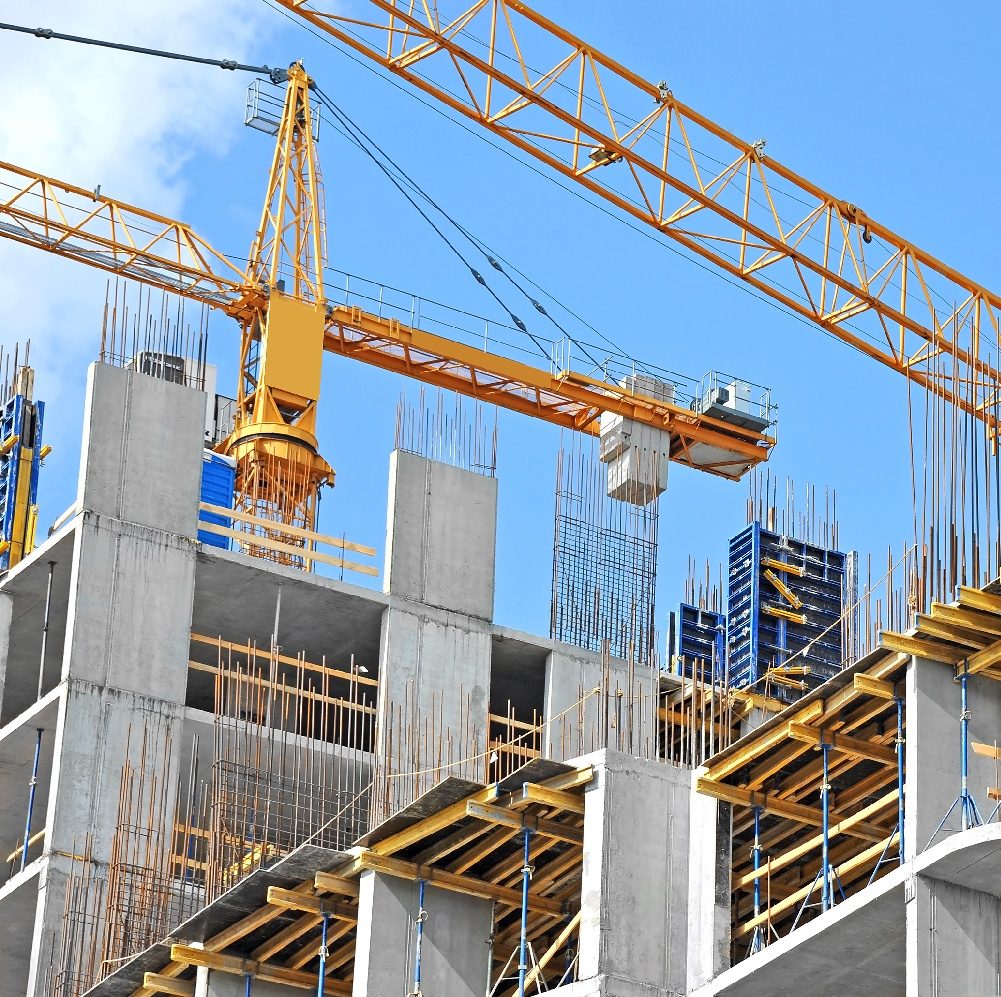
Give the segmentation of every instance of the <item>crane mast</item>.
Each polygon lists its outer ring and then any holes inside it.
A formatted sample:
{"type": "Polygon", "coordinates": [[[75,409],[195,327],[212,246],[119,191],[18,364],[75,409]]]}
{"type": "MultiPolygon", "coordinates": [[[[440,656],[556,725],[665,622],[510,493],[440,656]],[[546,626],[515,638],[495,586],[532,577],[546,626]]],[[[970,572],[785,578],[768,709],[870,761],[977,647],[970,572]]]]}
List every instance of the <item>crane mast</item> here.
{"type": "MultiPolygon", "coordinates": [[[[326,315],[322,271],[326,259],[320,175],[314,141],[308,77],[301,65],[295,63],[288,71],[287,90],[260,223],[251,247],[244,282],[253,303],[250,315],[243,321],[240,350],[240,374],[234,429],[218,448],[236,460],[236,509],[261,519],[307,530],[315,530],[319,489],[334,480],[333,468],[319,455],[316,433],[326,315]]],[[[268,530],[275,540],[301,547],[301,538],[268,530]]]]}

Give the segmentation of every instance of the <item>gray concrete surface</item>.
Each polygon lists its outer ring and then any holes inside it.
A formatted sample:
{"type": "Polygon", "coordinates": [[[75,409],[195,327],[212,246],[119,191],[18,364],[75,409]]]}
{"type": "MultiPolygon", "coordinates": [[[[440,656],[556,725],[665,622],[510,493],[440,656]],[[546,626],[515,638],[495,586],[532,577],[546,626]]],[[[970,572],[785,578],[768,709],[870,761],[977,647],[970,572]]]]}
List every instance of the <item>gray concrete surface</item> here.
{"type": "MultiPolygon", "coordinates": [[[[362,874],[354,971],[353,997],[390,997],[412,993],[414,989],[415,918],[419,909],[418,884],[369,871],[362,874]]],[[[420,990],[431,997],[484,997],[489,965],[489,941],[492,924],[492,906],[489,901],[428,887],[425,894],[424,907],[427,912],[422,945],[420,990]]]]}
{"type": "Polygon", "coordinates": [[[493,614],[496,537],[497,479],[430,460],[404,451],[394,450],[390,459],[387,537],[384,584],[386,593],[411,601],[489,621],[493,614]]]}
{"type": "MultiPolygon", "coordinates": [[[[960,793],[960,728],[961,694],[953,666],[915,658],[908,668],[906,679],[906,713],[905,770],[907,774],[905,798],[905,854],[914,857],[926,848],[938,825],[960,793]]],[[[970,741],[990,744],[1001,740],[1001,683],[981,676],[972,676],[968,681],[968,701],[970,713],[970,741]]],[[[996,784],[995,761],[971,750],[969,754],[970,770],[969,788],[986,820],[994,807],[987,795],[987,788],[996,784]]],[[[953,833],[961,828],[959,810],[953,812],[942,834],[953,833]]]]}
{"type": "Polygon", "coordinates": [[[690,771],[673,766],[641,760],[617,752],[600,751],[581,760],[595,765],[596,775],[585,791],[584,852],[579,950],[579,976],[583,979],[602,976],[615,984],[607,993],[657,995],[661,997],[685,992],[688,933],[690,771]]]}
{"type": "MultiPolygon", "coordinates": [[[[598,732],[600,701],[593,691],[601,686],[605,667],[600,654],[560,644],[546,657],[544,715],[549,722],[545,746],[547,757],[561,761],[594,751],[604,746],[598,732]]],[[[645,722],[653,715],[649,709],[642,714],[638,709],[633,712],[632,723],[627,715],[617,717],[614,729],[609,732],[614,749],[640,754],[646,744],[653,744],[655,733],[645,722]]],[[[608,662],[609,691],[613,694],[633,688],[633,695],[644,694],[649,699],[654,693],[659,677],[651,668],[642,666],[631,667],[624,661],[613,659],[608,662]]]]}
{"type": "MultiPolygon", "coordinates": [[[[163,751],[176,751],[182,722],[195,568],[197,505],[200,479],[203,396],[195,391],[116,368],[93,364],[89,372],[78,502],[81,512],[74,524],[59,702],[45,815],[47,863],[40,881],[27,994],[41,995],[44,971],[62,916],[71,855],[80,851],[89,835],[95,863],[108,861],[117,817],[122,761],[127,757],[136,765],[144,752],[149,773],[161,769],[163,751]],[[151,735],[143,752],[143,729],[151,735]]],[[[146,792],[153,782],[144,778],[140,783],[146,792]]],[[[165,804],[171,807],[172,785],[165,804]]]]}

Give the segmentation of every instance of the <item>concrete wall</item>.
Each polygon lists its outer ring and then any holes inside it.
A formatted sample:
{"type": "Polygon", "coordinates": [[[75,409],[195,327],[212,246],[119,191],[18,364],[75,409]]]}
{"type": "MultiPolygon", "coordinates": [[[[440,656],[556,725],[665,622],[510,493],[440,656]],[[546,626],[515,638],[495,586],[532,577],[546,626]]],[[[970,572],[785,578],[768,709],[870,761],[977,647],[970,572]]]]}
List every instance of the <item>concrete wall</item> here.
{"type": "MultiPolygon", "coordinates": [[[[117,816],[122,765],[126,755],[137,765],[143,752],[143,727],[152,735],[145,751],[147,774],[166,766],[165,750],[176,753],[181,733],[195,567],[195,537],[201,461],[204,403],[202,393],[116,368],[96,364],[90,367],[78,501],[81,512],[77,521],[61,678],[63,687],[56,727],[47,813],[46,867],[41,877],[28,995],[42,993],[40,976],[61,921],[71,854],[81,852],[88,837],[99,876],[109,858],[117,816]]],[[[171,783],[165,802],[167,813],[173,806],[171,783]]]]}
{"type": "Polygon", "coordinates": [[[908,884],[906,905],[907,959],[907,997],[943,997],[949,995],[994,995],[999,994],[999,974],[1001,970],[1001,898],[917,874],[908,884]]]}
{"type": "MultiPolygon", "coordinates": [[[[353,997],[390,997],[412,993],[414,989],[415,918],[419,909],[419,884],[368,871],[360,880],[359,917],[354,968],[353,997]]],[[[421,992],[437,997],[481,997],[486,992],[489,963],[489,941],[492,929],[492,904],[488,901],[427,887],[423,906],[427,912],[422,945],[421,992]]]]}
{"type": "MultiPolygon", "coordinates": [[[[913,857],[925,849],[936,828],[960,793],[960,727],[961,693],[953,666],[916,658],[909,665],[906,679],[905,804],[905,844],[907,858],[913,857]]],[[[968,701],[970,713],[970,741],[990,744],[1001,739],[1001,683],[974,675],[968,682],[968,701]]],[[[970,772],[969,787],[986,821],[995,804],[987,796],[987,788],[996,784],[995,761],[975,753],[971,749],[969,755],[970,772]]],[[[953,833],[961,827],[958,808],[946,824],[953,833]]]]}
{"type": "MultiPolygon", "coordinates": [[[[382,819],[449,774],[477,780],[484,776],[490,679],[491,618],[493,602],[496,523],[496,480],[395,450],[390,461],[389,521],[387,526],[386,589],[392,599],[383,616],[380,652],[377,735],[377,754],[384,762],[383,775],[427,769],[431,755],[420,757],[405,743],[400,726],[418,717],[435,717],[432,740],[451,743],[451,760],[476,757],[464,765],[428,774],[421,785],[400,800],[386,804],[382,793],[376,793],[375,820],[382,819]]],[[[406,780],[396,780],[392,787],[402,787],[406,780]]]]}
{"type": "Polygon", "coordinates": [[[650,668],[642,666],[632,668],[624,662],[613,658],[608,664],[608,700],[604,705],[594,690],[602,688],[606,669],[599,654],[562,645],[547,657],[545,673],[544,716],[548,722],[545,747],[547,757],[557,760],[564,760],[607,747],[635,754],[646,754],[647,741],[651,744],[654,735],[652,701],[657,679],[650,668]],[[615,692],[629,689],[631,684],[635,696],[644,693],[648,709],[616,710],[621,701],[615,692]],[[610,711],[609,730],[599,729],[599,718],[603,709],[610,711]]]}
{"type": "Polygon", "coordinates": [[[732,832],[732,807],[696,792],[696,782],[705,769],[699,769],[690,773],[691,781],[689,848],[688,933],[687,955],[688,963],[688,990],[708,982],[730,965],[732,832]]]}
{"type": "Polygon", "coordinates": [[[9,596],[0,592],[0,703],[3,702],[6,680],[7,664],[13,608],[13,599],[9,596]]]}
{"type": "Polygon", "coordinates": [[[604,750],[581,760],[595,765],[596,776],[585,792],[582,910],[579,940],[579,978],[602,977],[608,994],[662,997],[685,994],[687,987],[689,828],[691,796],[691,771],[604,750]]]}
{"type": "Polygon", "coordinates": [[[384,583],[386,592],[406,600],[489,620],[493,614],[496,536],[497,480],[427,459],[398,449],[390,457],[386,558],[384,583]]]}

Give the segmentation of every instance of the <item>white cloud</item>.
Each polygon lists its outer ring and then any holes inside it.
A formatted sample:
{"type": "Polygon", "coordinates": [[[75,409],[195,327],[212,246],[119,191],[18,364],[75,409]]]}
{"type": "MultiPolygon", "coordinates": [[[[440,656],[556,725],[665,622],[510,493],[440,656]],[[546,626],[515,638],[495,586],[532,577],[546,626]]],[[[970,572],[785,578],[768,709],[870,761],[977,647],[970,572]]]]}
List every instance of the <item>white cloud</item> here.
{"type": "MultiPolygon", "coordinates": [[[[0,158],[90,189],[100,183],[103,193],[171,216],[185,218],[185,201],[191,190],[187,167],[199,159],[223,155],[241,128],[246,74],[4,32],[2,43],[7,92],[0,104],[0,158]]],[[[5,348],[30,337],[39,395],[49,402],[46,437],[64,446],[66,476],[71,478],[79,433],[80,403],[87,362],[96,357],[106,274],[0,239],[0,342],[5,348]]],[[[265,58],[262,28],[267,9],[241,0],[84,0],[70,5],[63,0],[40,0],[8,18],[65,32],[193,54],[252,62],[265,58]]]]}
{"type": "MultiPolygon", "coordinates": [[[[168,215],[183,217],[189,187],[184,168],[199,156],[221,156],[242,126],[242,99],[248,76],[205,67],[28,36],[4,34],[5,76],[17,82],[0,104],[0,158],[89,188],[100,184],[104,193],[168,215]]],[[[84,362],[95,354],[105,275],[19,245],[0,243],[0,344],[32,338],[35,366],[56,391],[64,380],[83,376],[84,362]]],[[[87,0],[70,5],[58,0],[40,0],[20,19],[55,30],[199,55],[253,61],[265,9],[239,0],[87,0]]]]}

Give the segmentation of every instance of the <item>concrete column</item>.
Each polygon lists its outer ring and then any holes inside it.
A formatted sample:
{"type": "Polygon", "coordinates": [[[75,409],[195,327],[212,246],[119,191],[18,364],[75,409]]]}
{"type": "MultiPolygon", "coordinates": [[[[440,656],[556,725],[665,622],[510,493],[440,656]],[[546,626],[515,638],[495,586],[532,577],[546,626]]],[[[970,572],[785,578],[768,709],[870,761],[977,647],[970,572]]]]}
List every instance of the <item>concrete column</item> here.
{"type": "MultiPolygon", "coordinates": [[[[195,569],[197,511],[205,399],[201,393],[122,369],[93,364],[89,373],[78,503],[82,513],[76,527],[61,677],[64,689],[59,709],[46,817],[46,867],[41,878],[28,995],[40,994],[53,937],[59,931],[70,864],[67,855],[80,852],[89,840],[97,876],[105,876],[116,825],[122,766],[127,756],[138,765],[145,728],[148,732],[145,775],[163,776],[180,747],[195,569]]],[[[169,782],[164,812],[172,814],[173,780],[169,782]]],[[[153,785],[152,779],[140,779],[144,793],[153,785]]]]}
{"type": "MultiPolygon", "coordinates": [[[[354,968],[353,997],[402,997],[414,991],[415,919],[419,909],[419,885],[415,883],[369,871],[362,874],[360,882],[359,913],[354,968]]],[[[430,887],[426,888],[424,904],[427,916],[424,926],[421,965],[421,992],[436,997],[480,997],[488,991],[489,947],[493,916],[491,902],[430,887]]]]}
{"type": "Polygon", "coordinates": [[[732,807],[695,791],[696,783],[704,769],[691,772],[688,910],[688,989],[692,990],[708,982],[730,965],[731,906],[731,852],[732,807]]]}
{"type": "Polygon", "coordinates": [[[392,600],[383,616],[380,655],[377,731],[378,756],[382,767],[374,796],[373,817],[381,821],[449,774],[478,781],[484,777],[490,678],[490,620],[493,608],[497,480],[396,450],[391,456],[385,583],[392,600]],[[432,718],[431,739],[407,740],[404,730],[410,721],[427,731],[425,719],[432,718]],[[445,762],[469,761],[440,771],[428,771],[441,743],[445,762]],[[419,770],[424,773],[417,782],[392,777],[419,770]]]}
{"type": "Polygon", "coordinates": [[[488,620],[492,619],[495,575],[497,480],[396,449],[390,459],[388,515],[384,591],[408,601],[488,620]]]}
{"type": "MultiPolygon", "coordinates": [[[[909,665],[906,678],[905,811],[905,845],[907,858],[913,858],[925,849],[936,828],[960,793],[960,724],[961,696],[954,666],[914,657],[909,665]]],[[[970,714],[970,742],[992,743],[1001,736],[1001,687],[993,680],[973,675],[968,681],[968,698],[970,714]]],[[[995,804],[987,798],[987,787],[995,784],[995,762],[991,759],[974,753],[971,747],[969,754],[969,788],[986,820],[995,804]]],[[[946,826],[954,832],[961,827],[959,812],[954,812],[946,826]]]]}
{"type": "Polygon", "coordinates": [[[964,995],[997,994],[1001,964],[1001,898],[917,874],[907,883],[906,904],[906,997],[939,997],[949,994],[964,995]]]}
{"type": "Polygon", "coordinates": [[[656,679],[651,669],[645,666],[630,667],[626,662],[614,659],[607,663],[608,701],[603,703],[593,690],[602,688],[607,673],[600,654],[561,645],[546,658],[544,716],[549,722],[545,747],[547,757],[561,761],[606,747],[634,754],[643,754],[647,743],[653,740],[652,710],[639,708],[638,697],[643,694],[647,703],[652,705],[656,679]],[[627,709],[627,697],[617,697],[616,692],[627,690],[633,688],[633,710],[627,709]],[[602,710],[610,710],[608,730],[599,729],[602,710]]]}
{"type": "Polygon", "coordinates": [[[579,975],[582,980],[601,976],[607,992],[618,997],[666,997],[687,992],[686,968],[688,939],[690,771],[659,762],[646,761],[604,750],[582,760],[595,766],[596,776],[585,792],[585,802],[579,975]]]}

